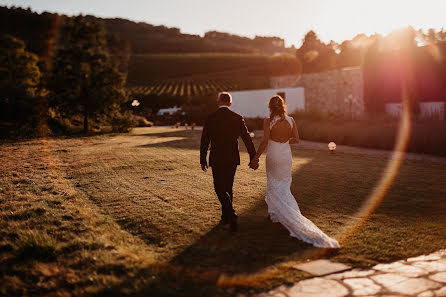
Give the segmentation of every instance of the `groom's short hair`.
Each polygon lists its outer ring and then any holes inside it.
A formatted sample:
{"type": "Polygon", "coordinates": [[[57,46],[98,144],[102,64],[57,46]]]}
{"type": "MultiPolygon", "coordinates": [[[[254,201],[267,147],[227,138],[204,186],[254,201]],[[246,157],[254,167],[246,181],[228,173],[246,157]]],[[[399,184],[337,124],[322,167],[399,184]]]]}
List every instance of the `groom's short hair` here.
{"type": "Polygon", "coordinates": [[[220,92],[218,96],[218,101],[222,102],[226,102],[231,103],[232,101],[232,95],[231,97],[230,93],[226,92],[220,92]]]}

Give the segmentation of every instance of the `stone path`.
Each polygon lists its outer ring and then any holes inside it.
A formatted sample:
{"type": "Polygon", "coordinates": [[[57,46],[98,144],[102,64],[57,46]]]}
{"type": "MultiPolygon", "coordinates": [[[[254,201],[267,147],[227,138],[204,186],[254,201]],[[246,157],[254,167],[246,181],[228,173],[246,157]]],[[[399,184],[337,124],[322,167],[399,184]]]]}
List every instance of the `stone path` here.
{"type": "Polygon", "coordinates": [[[369,269],[355,269],[345,272],[332,274],[322,277],[317,277],[301,281],[290,287],[285,286],[281,286],[268,292],[255,295],[255,297],[333,297],[360,296],[378,296],[389,297],[404,296],[427,297],[437,297],[446,296],[446,249],[430,254],[399,261],[388,264],[379,264],[369,269]]]}

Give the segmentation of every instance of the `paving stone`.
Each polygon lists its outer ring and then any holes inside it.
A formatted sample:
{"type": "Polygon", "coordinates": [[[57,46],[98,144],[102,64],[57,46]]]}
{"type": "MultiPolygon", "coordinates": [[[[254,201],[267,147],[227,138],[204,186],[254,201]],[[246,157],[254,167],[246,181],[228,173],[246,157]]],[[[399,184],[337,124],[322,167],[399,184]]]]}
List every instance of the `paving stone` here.
{"type": "Polygon", "coordinates": [[[435,291],[436,296],[439,297],[445,297],[446,295],[446,286],[440,289],[435,291]]]}
{"type": "Polygon", "coordinates": [[[345,278],[357,278],[369,276],[375,273],[376,271],[372,269],[363,270],[361,269],[353,269],[353,270],[342,273],[344,279],[345,278]]]}
{"type": "Polygon", "coordinates": [[[377,270],[386,272],[390,273],[394,273],[405,276],[410,277],[417,277],[428,274],[428,272],[418,267],[416,267],[409,265],[405,265],[399,262],[393,262],[395,263],[385,264],[379,264],[374,266],[373,268],[377,270]]]}
{"type": "Polygon", "coordinates": [[[273,297],[288,297],[287,291],[288,293],[289,288],[286,286],[283,285],[275,289],[270,291],[272,294],[268,296],[273,297]]]}
{"type": "Polygon", "coordinates": [[[403,281],[407,280],[407,277],[401,276],[396,274],[388,273],[387,274],[383,274],[372,276],[371,277],[373,280],[387,288],[396,283],[399,283],[403,281]]]}
{"type": "Polygon", "coordinates": [[[440,272],[433,275],[430,275],[429,278],[435,281],[439,282],[446,283],[446,272],[440,272]]]}
{"type": "Polygon", "coordinates": [[[406,260],[409,262],[423,261],[440,260],[442,258],[440,254],[434,253],[433,254],[427,255],[422,255],[417,257],[409,258],[406,260]]]}
{"type": "Polygon", "coordinates": [[[442,285],[440,284],[424,278],[406,278],[406,277],[394,274],[383,274],[381,275],[371,276],[375,281],[382,285],[388,290],[392,292],[403,294],[412,295],[420,293],[429,290],[437,288],[442,285]]]}
{"type": "Polygon", "coordinates": [[[435,272],[446,271],[446,260],[437,260],[439,261],[427,262],[414,262],[412,265],[412,266],[417,267],[429,272],[435,272]]]}
{"type": "MultiPolygon", "coordinates": [[[[261,293],[255,297],[323,297],[328,296],[332,297],[357,296],[365,297],[369,296],[394,297],[408,296],[417,297],[446,297],[446,248],[431,254],[407,259],[388,264],[379,264],[374,266],[373,269],[354,269],[305,280],[297,283],[291,288],[283,286],[265,293],[261,293]],[[382,296],[383,292],[388,292],[382,296]]],[[[346,270],[348,266],[326,260],[320,260],[294,266],[294,268],[318,275],[323,275],[339,269],[346,270]]]]}
{"type": "Polygon", "coordinates": [[[344,279],[344,273],[334,273],[336,274],[331,274],[323,277],[327,279],[340,280],[344,279]]]}
{"type": "Polygon", "coordinates": [[[409,262],[422,261],[426,261],[439,260],[446,257],[446,249],[445,249],[435,252],[428,255],[422,255],[417,257],[409,258],[406,260],[409,262]]]}
{"type": "Polygon", "coordinates": [[[443,249],[433,253],[432,254],[440,255],[442,258],[446,258],[446,249],[443,249]]]}
{"type": "Polygon", "coordinates": [[[435,294],[431,291],[428,291],[421,293],[418,295],[416,296],[419,297],[435,297],[435,294]]]}
{"type": "Polygon", "coordinates": [[[353,295],[363,295],[376,294],[381,291],[381,287],[377,285],[371,280],[367,278],[351,278],[349,279],[345,279],[344,282],[346,284],[353,290],[353,295]]]}
{"type": "Polygon", "coordinates": [[[306,263],[295,265],[294,264],[293,268],[298,269],[304,271],[313,275],[320,276],[347,270],[351,268],[351,267],[344,264],[332,262],[328,260],[324,259],[319,259],[321,260],[317,260],[306,263]]]}
{"type": "Polygon", "coordinates": [[[349,293],[348,289],[335,280],[326,279],[317,277],[312,279],[304,280],[291,287],[287,294],[291,297],[328,297],[326,296],[335,297],[341,297],[345,296],[349,293]]]}
{"type": "Polygon", "coordinates": [[[375,273],[376,273],[376,271],[372,269],[362,270],[364,269],[353,269],[353,270],[340,273],[331,274],[323,277],[330,279],[339,280],[340,280],[348,278],[359,278],[369,276],[375,273]]]}

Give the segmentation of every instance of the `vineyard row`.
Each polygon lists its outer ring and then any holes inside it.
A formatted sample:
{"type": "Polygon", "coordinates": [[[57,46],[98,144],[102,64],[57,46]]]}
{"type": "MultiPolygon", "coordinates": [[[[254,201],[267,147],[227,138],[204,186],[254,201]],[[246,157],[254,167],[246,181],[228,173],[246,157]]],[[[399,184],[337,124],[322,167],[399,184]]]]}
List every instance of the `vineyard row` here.
{"type": "Polygon", "coordinates": [[[129,88],[131,93],[135,95],[144,95],[167,96],[212,96],[217,94],[222,91],[236,90],[239,87],[235,84],[227,81],[207,80],[198,81],[186,80],[166,80],[162,81],[155,81],[151,84],[143,86],[135,86],[129,88]]]}

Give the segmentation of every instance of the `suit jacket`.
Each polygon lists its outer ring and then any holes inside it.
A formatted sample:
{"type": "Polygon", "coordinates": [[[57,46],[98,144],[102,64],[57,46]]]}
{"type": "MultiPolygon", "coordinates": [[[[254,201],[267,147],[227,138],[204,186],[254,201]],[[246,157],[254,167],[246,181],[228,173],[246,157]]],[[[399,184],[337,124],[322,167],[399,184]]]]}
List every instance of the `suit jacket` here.
{"type": "Polygon", "coordinates": [[[238,138],[241,137],[248,151],[251,160],[255,156],[256,152],[254,145],[250,136],[243,117],[227,108],[222,107],[213,113],[209,115],[204,124],[201,140],[200,151],[200,163],[205,165],[206,161],[207,153],[210,143],[210,150],[209,165],[212,166],[219,164],[228,165],[240,165],[240,160],[238,138]]]}

